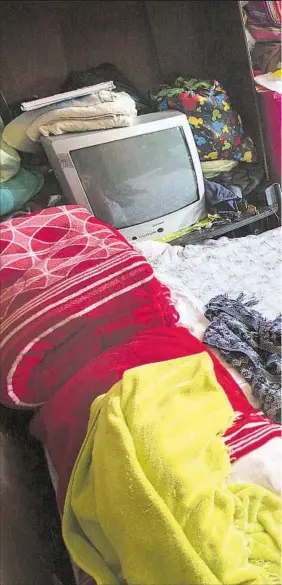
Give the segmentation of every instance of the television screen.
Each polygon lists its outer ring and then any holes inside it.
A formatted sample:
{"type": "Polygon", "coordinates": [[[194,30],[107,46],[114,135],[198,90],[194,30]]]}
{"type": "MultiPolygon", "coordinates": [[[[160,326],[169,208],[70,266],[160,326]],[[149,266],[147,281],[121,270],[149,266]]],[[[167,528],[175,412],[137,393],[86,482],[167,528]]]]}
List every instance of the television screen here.
{"type": "Polygon", "coordinates": [[[148,221],[154,220],[183,208],[199,199],[197,179],[194,169],[192,160],[184,134],[180,127],[175,127],[71,151],[70,155],[89,202],[96,217],[120,229],[136,225],[148,221]]]}

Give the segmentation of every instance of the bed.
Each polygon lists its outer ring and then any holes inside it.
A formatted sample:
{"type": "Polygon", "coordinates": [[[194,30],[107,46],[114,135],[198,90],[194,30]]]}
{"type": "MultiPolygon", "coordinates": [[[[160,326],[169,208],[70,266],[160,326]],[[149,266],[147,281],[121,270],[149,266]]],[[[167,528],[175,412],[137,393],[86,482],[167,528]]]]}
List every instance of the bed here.
{"type": "MultiPolygon", "coordinates": [[[[159,301],[165,305],[161,318],[168,327],[173,323],[176,308],[180,316],[179,326],[191,332],[196,338],[201,340],[208,323],[204,315],[204,306],[213,296],[223,293],[240,294],[242,291],[248,295],[256,294],[259,301],[258,309],[269,318],[275,317],[280,307],[280,275],[281,265],[280,252],[281,230],[277,229],[260,235],[232,240],[225,238],[215,241],[209,241],[201,246],[173,247],[169,245],[155,242],[146,242],[136,245],[136,255],[132,254],[132,274],[138,283],[142,283],[138,298],[147,302],[149,296],[154,299],[157,295],[159,301]],[[157,279],[152,289],[144,288],[152,279],[148,266],[153,268],[154,275],[157,279]],[[149,266],[142,260],[140,253],[148,259],[149,266]],[[167,295],[167,286],[171,294],[171,300],[167,295]],[[136,272],[137,268],[143,272],[136,272]]],[[[58,468],[61,475],[63,463],[62,450],[56,458],[56,446],[65,441],[64,430],[69,423],[63,410],[69,399],[73,400],[73,389],[80,380],[82,390],[88,364],[81,364],[74,384],[71,389],[63,378],[55,381],[58,387],[62,386],[64,390],[54,391],[53,386],[50,400],[41,400],[41,409],[35,418],[40,419],[40,438],[45,444],[45,451],[53,483],[56,490],[58,486],[58,468]],[[60,410],[62,415],[53,438],[50,442],[46,420],[53,422],[54,413],[60,410]],[[61,394],[61,401],[56,403],[56,394],[61,394]]],[[[42,394],[42,373],[46,372],[58,357],[56,353],[63,345],[64,339],[60,338],[51,348],[52,361],[45,363],[43,370],[36,371],[47,345],[42,348],[40,335],[35,338],[37,345],[37,352],[30,353],[30,347],[34,346],[34,341],[24,339],[25,349],[21,351],[13,367],[8,368],[8,377],[12,375],[18,386],[8,385],[8,395],[4,398],[13,402],[14,406],[37,408],[40,404],[38,397],[33,400],[39,389],[42,394]],[[33,372],[33,391],[31,395],[19,396],[18,392],[23,388],[29,391],[27,382],[33,372]],[[14,376],[16,369],[25,360],[24,374],[19,385],[21,370],[14,376]],[[28,353],[29,361],[24,359],[28,353]]],[[[244,482],[250,482],[266,488],[274,493],[280,493],[281,479],[279,469],[279,463],[282,454],[281,439],[277,431],[263,445],[237,460],[233,465],[228,481],[233,484],[244,482]]],[[[79,238],[75,235],[78,254],[93,254],[93,249],[88,251],[85,241],[89,222],[96,231],[97,229],[85,210],[59,208],[55,211],[48,210],[48,224],[63,219],[67,224],[61,223],[60,229],[63,234],[83,228],[79,238]]],[[[25,253],[32,248],[35,254],[41,254],[42,250],[50,250],[50,233],[54,239],[54,231],[46,232],[46,223],[44,218],[44,226],[39,224],[45,212],[41,213],[28,220],[16,220],[18,227],[22,221],[29,221],[28,230],[20,229],[17,233],[28,235],[28,245],[25,244],[25,253]],[[36,247],[30,243],[31,223],[33,232],[36,226],[36,247]]],[[[103,235],[100,260],[109,256],[108,250],[113,250],[115,254],[127,254],[122,240],[117,241],[104,234],[107,229],[99,224],[99,229],[103,235]]],[[[56,240],[56,254],[51,255],[56,267],[56,277],[60,283],[67,277],[62,271],[62,259],[67,257],[56,240]]],[[[236,380],[251,404],[256,407],[250,387],[237,372],[227,367],[232,376],[236,380]]],[[[159,323],[157,314],[159,305],[156,304],[150,318],[142,313],[142,322],[141,333],[148,325],[158,327],[159,323]]],[[[49,268],[46,263],[44,270],[32,275],[32,279],[39,278],[39,290],[50,285],[49,268]]],[[[128,328],[127,335],[133,335],[132,323],[117,320],[114,327],[106,331],[112,340],[121,324],[128,328]]],[[[74,351],[73,356],[77,353],[77,345],[73,347],[73,339],[77,334],[79,342],[81,332],[70,329],[68,341],[68,352],[74,351]]],[[[64,454],[67,461],[72,446],[71,427],[68,428],[69,435],[64,454]]],[[[16,248],[16,271],[25,271],[20,262],[22,251],[16,248]]],[[[56,327],[56,322],[47,330],[48,338],[48,352],[56,327]]],[[[72,407],[73,426],[76,422],[77,409],[81,408],[79,399],[72,407]]],[[[78,577],[81,585],[93,583],[84,573],[78,577]]],[[[7,241],[15,243],[15,229],[11,240],[11,223],[7,227],[7,241]]],[[[123,285],[127,291],[131,286],[124,279],[129,270],[128,265],[123,273],[123,285]]],[[[45,394],[47,395],[54,380],[45,381],[45,394]]],[[[108,362],[102,360],[99,371],[102,377],[108,362]]],[[[93,336],[88,338],[90,346],[89,351],[102,351],[96,346],[91,346],[93,336]]],[[[72,254],[68,254],[66,262],[73,267],[73,247],[72,254]]],[[[62,507],[65,484],[61,490],[61,499],[58,491],[58,500],[62,507]]],[[[10,279],[11,259],[4,268],[9,265],[6,276],[10,279]]],[[[29,289],[25,280],[28,295],[34,294],[34,287],[29,289]]],[[[66,366],[61,356],[56,365],[66,366]]],[[[47,308],[42,305],[40,320],[50,304],[47,308]]],[[[85,431],[80,436],[77,444],[81,444],[85,431]]],[[[17,288],[17,279],[13,278],[13,286],[17,288]]],[[[99,243],[95,233],[95,247],[99,243]]],[[[22,284],[17,290],[22,294],[22,284]]],[[[75,274],[76,288],[79,281],[75,274]]],[[[30,306],[33,297],[28,296],[30,306]]],[[[34,330],[36,335],[36,324],[32,323],[34,330]]],[[[109,309],[107,317],[113,315],[109,309]]],[[[109,275],[104,275],[104,279],[109,279],[109,275]]],[[[117,277],[117,286],[121,286],[117,277]]],[[[114,358],[114,351],[109,357],[114,358]]],[[[50,297],[47,303],[54,300],[50,297]]],[[[121,237],[114,234],[116,239],[121,237]]],[[[74,310],[73,303],[70,310],[74,310]]]]}
{"type": "MultiPolygon", "coordinates": [[[[170,289],[171,295],[180,317],[179,323],[190,330],[197,338],[202,339],[206,328],[209,323],[204,314],[206,304],[217,295],[226,293],[236,297],[243,291],[249,299],[255,295],[258,303],[256,308],[267,318],[271,319],[275,318],[281,306],[281,241],[282,229],[278,228],[258,235],[232,239],[223,237],[218,240],[208,240],[201,245],[190,245],[183,247],[152,241],[146,241],[135,246],[146,258],[151,265],[157,278],[170,289]]],[[[253,451],[233,464],[229,482],[253,482],[279,494],[281,490],[281,473],[280,464],[282,453],[282,439],[274,438],[261,447],[253,451]]],[[[253,398],[251,388],[240,373],[226,363],[216,351],[218,356],[235,379],[252,405],[258,407],[257,401],[253,398]]],[[[46,458],[55,491],[57,484],[57,474],[46,449],[46,458]]],[[[74,572],[78,583],[80,572],[73,563],[74,572]]],[[[87,576],[82,576],[82,583],[88,585],[87,576]]]]}

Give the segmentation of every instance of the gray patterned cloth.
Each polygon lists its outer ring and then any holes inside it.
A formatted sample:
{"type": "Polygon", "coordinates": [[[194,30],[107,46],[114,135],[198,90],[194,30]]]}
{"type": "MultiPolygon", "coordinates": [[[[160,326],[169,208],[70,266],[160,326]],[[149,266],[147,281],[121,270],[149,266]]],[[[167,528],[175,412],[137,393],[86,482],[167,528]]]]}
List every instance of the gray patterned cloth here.
{"type": "Polygon", "coordinates": [[[208,346],[218,349],[228,363],[239,370],[251,386],[254,397],[258,399],[261,410],[272,420],[281,424],[281,314],[273,320],[267,320],[258,312],[251,307],[258,302],[253,298],[247,301],[242,293],[237,298],[232,299],[226,295],[219,295],[213,298],[206,306],[205,315],[211,322],[204,334],[204,341],[208,346]]]}

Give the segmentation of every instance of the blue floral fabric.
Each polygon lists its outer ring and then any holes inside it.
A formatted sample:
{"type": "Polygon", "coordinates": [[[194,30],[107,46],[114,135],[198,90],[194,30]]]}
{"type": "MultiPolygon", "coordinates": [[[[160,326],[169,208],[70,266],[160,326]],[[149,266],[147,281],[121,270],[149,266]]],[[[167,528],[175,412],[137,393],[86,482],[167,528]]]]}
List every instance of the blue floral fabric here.
{"type": "Polygon", "coordinates": [[[178,110],[186,114],[192,130],[194,138],[201,161],[224,159],[248,162],[255,162],[256,156],[254,145],[250,137],[245,137],[241,119],[238,113],[232,109],[228,95],[218,81],[207,81],[178,77],[173,86],[162,87],[151,95],[153,103],[157,109],[162,111],[170,109],[178,110]]]}

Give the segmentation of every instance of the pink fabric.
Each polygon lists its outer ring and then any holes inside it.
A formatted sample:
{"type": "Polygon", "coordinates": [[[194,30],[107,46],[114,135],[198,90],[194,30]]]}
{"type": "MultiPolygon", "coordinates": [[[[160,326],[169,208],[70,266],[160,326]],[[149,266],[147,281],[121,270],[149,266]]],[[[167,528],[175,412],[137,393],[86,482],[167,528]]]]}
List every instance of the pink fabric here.
{"type": "Polygon", "coordinates": [[[259,96],[262,106],[264,122],[263,127],[265,135],[267,147],[267,157],[270,163],[276,181],[281,183],[281,152],[282,130],[281,126],[282,116],[282,95],[271,91],[259,92],[259,96]]]}

